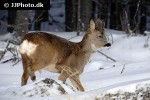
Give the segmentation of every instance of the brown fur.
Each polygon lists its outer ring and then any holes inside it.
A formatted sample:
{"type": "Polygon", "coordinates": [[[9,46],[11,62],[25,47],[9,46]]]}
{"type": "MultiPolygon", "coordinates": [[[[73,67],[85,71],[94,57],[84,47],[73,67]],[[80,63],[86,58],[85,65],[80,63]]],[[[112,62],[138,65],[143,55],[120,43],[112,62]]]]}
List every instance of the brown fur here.
{"type": "Polygon", "coordinates": [[[23,52],[21,52],[23,67],[24,73],[23,71],[22,80],[22,85],[26,84],[29,77],[30,76],[33,81],[36,79],[34,72],[43,69],[48,70],[54,72],[60,73],[59,80],[65,81],[68,77],[69,78],[73,85],[80,91],[84,91],[84,89],[80,81],[79,76],[83,71],[84,67],[88,61],[90,57],[91,54],[95,52],[94,48],[99,48],[103,46],[107,43],[106,39],[103,33],[104,33],[104,24],[99,18],[96,22],[96,26],[95,24],[91,19],[90,24],[90,28],[86,33],[81,42],[77,43],[72,42],[60,37],[50,34],[43,32],[37,32],[26,34],[21,45],[20,46],[20,51],[24,50],[25,48],[24,46],[23,48],[24,42],[25,40],[29,41],[26,43],[31,43],[36,45],[35,51],[34,49],[31,53],[29,49],[23,52]]]}

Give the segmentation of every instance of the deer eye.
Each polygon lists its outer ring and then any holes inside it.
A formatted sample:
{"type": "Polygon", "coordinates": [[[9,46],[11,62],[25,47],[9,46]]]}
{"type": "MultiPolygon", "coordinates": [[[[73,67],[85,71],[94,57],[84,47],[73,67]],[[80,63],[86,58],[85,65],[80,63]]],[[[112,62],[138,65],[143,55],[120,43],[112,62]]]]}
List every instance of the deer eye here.
{"type": "Polygon", "coordinates": [[[102,36],[98,36],[100,38],[104,38],[102,36]]]}

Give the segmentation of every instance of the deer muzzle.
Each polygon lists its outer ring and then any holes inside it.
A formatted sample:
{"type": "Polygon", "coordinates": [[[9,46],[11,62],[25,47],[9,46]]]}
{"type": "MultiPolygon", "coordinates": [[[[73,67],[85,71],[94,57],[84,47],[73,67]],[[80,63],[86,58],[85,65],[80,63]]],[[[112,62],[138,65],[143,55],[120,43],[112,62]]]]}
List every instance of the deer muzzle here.
{"type": "Polygon", "coordinates": [[[108,43],[104,45],[104,47],[108,47],[111,46],[111,43],[108,43]]]}

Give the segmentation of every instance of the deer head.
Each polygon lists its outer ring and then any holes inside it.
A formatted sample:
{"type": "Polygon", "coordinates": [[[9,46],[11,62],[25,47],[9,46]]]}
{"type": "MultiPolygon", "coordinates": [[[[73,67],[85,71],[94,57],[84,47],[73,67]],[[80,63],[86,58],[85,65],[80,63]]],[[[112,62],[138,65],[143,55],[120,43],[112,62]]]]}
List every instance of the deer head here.
{"type": "Polygon", "coordinates": [[[107,38],[105,37],[104,30],[105,23],[101,20],[99,19],[97,19],[95,23],[92,19],[90,22],[90,27],[88,31],[87,30],[85,37],[84,35],[83,41],[87,41],[85,42],[84,43],[86,49],[91,49],[91,51],[97,51],[98,48],[106,46],[110,46],[110,43],[107,42],[107,38]]]}

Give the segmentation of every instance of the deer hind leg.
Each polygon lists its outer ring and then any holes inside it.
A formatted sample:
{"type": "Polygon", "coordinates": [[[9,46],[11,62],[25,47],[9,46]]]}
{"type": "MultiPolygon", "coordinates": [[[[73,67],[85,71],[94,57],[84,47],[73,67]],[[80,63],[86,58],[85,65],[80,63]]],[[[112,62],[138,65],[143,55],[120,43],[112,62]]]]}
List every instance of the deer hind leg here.
{"type": "Polygon", "coordinates": [[[28,68],[24,70],[22,77],[22,86],[27,84],[27,81],[30,75],[31,80],[33,81],[37,80],[36,79],[35,73],[30,71],[29,66],[28,68]]]}
{"type": "Polygon", "coordinates": [[[31,69],[32,68],[33,68],[32,60],[25,54],[20,55],[22,56],[23,69],[24,71],[22,77],[22,85],[21,83],[22,86],[27,84],[27,82],[30,75],[31,80],[34,81],[36,80],[36,77],[34,72],[36,72],[31,69]]]}
{"type": "Polygon", "coordinates": [[[69,78],[71,82],[77,89],[77,90],[82,92],[85,91],[81,83],[79,78],[79,74],[73,74],[75,75],[71,75],[69,78]]]}
{"type": "Polygon", "coordinates": [[[28,77],[29,79],[29,75],[27,71],[28,70],[24,70],[22,77],[22,81],[21,86],[28,84],[27,83],[28,77]]]}
{"type": "Polygon", "coordinates": [[[27,56],[26,54],[23,54],[21,55],[22,57],[23,70],[22,79],[21,86],[26,85],[29,77],[28,70],[28,65],[27,61],[28,63],[27,56]]]}

